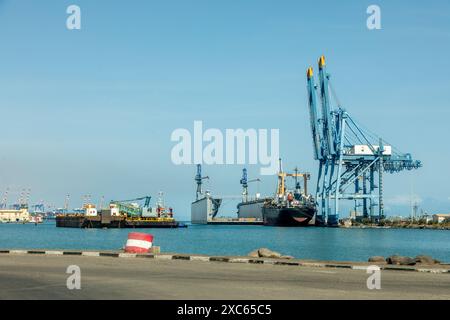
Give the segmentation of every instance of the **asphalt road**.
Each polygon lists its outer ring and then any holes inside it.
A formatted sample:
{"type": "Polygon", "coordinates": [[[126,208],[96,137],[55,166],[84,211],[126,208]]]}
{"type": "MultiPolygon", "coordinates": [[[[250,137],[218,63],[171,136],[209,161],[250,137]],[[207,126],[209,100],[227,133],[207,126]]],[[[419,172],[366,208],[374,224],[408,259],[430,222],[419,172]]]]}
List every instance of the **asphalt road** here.
{"type": "Polygon", "coordinates": [[[370,276],[363,270],[337,269],[307,267],[268,265],[240,264],[213,262],[161,260],[138,258],[114,258],[106,257],[19,255],[0,255],[0,299],[450,299],[450,274],[436,274],[401,271],[381,271],[381,290],[367,290],[366,280],[370,276]],[[81,289],[68,290],[66,283],[67,279],[70,275],[66,272],[68,265],[78,265],[81,271],[81,289]]]}

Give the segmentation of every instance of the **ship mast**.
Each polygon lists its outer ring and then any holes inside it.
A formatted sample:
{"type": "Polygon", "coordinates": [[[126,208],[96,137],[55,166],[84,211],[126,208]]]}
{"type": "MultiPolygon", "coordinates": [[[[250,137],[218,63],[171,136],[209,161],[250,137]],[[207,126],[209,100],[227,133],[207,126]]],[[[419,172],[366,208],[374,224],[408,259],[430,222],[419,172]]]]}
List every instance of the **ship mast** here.
{"type": "Polygon", "coordinates": [[[279,159],[279,167],[278,180],[277,193],[279,197],[285,195],[286,190],[285,179],[287,177],[294,177],[295,181],[295,186],[296,190],[300,190],[300,182],[298,181],[298,177],[302,177],[303,179],[303,192],[306,197],[308,194],[308,189],[307,182],[310,178],[310,173],[304,172],[306,173],[299,173],[299,171],[297,167],[294,169],[294,173],[287,173],[283,172],[281,159],[279,159]]]}
{"type": "Polygon", "coordinates": [[[299,177],[298,172],[298,167],[295,167],[294,172],[295,172],[294,176],[295,182],[295,187],[297,194],[300,190],[300,183],[298,181],[298,175],[299,177]]]}
{"type": "Polygon", "coordinates": [[[282,167],[282,161],[280,157],[279,161],[279,165],[278,180],[277,193],[279,197],[284,195],[285,193],[285,178],[286,174],[283,172],[282,167]]]}

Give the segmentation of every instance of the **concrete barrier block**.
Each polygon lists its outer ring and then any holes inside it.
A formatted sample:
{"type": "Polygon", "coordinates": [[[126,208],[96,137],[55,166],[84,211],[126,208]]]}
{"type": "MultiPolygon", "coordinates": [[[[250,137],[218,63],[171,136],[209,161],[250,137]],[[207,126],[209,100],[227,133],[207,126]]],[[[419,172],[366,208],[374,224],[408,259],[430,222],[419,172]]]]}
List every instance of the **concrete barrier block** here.
{"type": "Polygon", "coordinates": [[[10,250],[9,253],[12,254],[26,254],[28,253],[27,250],[10,250]]]}
{"type": "Polygon", "coordinates": [[[306,262],[301,262],[300,261],[299,266],[312,267],[316,267],[325,268],[326,266],[326,264],[324,263],[306,262]]]}
{"type": "Polygon", "coordinates": [[[82,254],[82,252],[80,251],[63,251],[63,255],[72,255],[81,256],[82,254]]]}
{"type": "Polygon", "coordinates": [[[136,257],[139,258],[155,258],[155,255],[151,253],[146,253],[144,254],[136,254],[136,257]]]}
{"type": "Polygon", "coordinates": [[[119,253],[115,252],[101,252],[98,254],[102,257],[119,257],[119,253]]]}
{"type": "Polygon", "coordinates": [[[96,257],[100,256],[100,253],[98,252],[94,252],[88,251],[86,252],[82,252],[82,256],[87,256],[96,257]]]}
{"type": "Polygon", "coordinates": [[[119,252],[118,257],[123,258],[134,258],[138,255],[134,253],[120,253],[119,252]]]}
{"type": "Polygon", "coordinates": [[[350,269],[353,267],[349,265],[335,264],[325,264],[325,267],[332,268],[346,268],[350,269]]]}
{"type": "Polygon", "coordinates": [[[47,250],[45,252],[46,255],[63,255],[63,251],[47,250]]]}
{"type": "Polygon", "coordinates": [[[251,259],[245,258],[230,258],[228,262],[233,263],[249,263],[249,260],[251,259]]]}
{"type": "Polygon", "coordinates": [[[190,256],[188,255],[173,255],[172,258],[174,260],[190,260],[190,256]]]}
{"type": "Polygon", "coordinates": [[[420,268],[416,270],[419,272],[434,273],[438,274],[443,273],[450,273],[450,270],[446,269],[427,268],[420,268]]]}
{"type": "Polygon", "coordinates": [[[214,257],[210,257],[209,260],[209,261],[216,262],[228,262],[229,260],[229,258],[227,257],[223,257],[218,256],[214,257]]]}
{"type": "Polygon", "coordinates": [[[154,256],[155,259],[164,260],[172,260],[172,257],[174,256],[170,255],[163,254],[159,254],[154,256]]]}
{"type": "Polygon", "coordinates": [[[408,267],[404,266],[406,267],[393,266],[389,267],[391,266],[385,266],[381,269],[385,270],[402,271],[416,271],[416,269],[411,267],[408,267]]]}
{"type": "Polygon", "coordinates": [[[190,256],[190,260],[193,261],[198,261],[209,262],[209,257],[203,256],[190,256]]]}
{"type": "Polygon", "coordinates": [[[275,261],[274,264],[276,265],[280,265],[295,266],[299,266],[299,262],[289,261],[275,261]]]}
{"type": "Polygon", "coordinates": [[[27,253],[30,254],[45,254],[45,251],[41,250],[28,250],[27,253]]]}
{"type": "Polygon", "coordinates": [[[260,259],[249,259],[249,263],[254,264],[263,264],[265,263],[264,260],[260,259]]]}
{"type": "Polygon", "coordinates": [[[351,266],[351,269],[356,270],[362,270],[367,271],[368,266],[351,266]]]}

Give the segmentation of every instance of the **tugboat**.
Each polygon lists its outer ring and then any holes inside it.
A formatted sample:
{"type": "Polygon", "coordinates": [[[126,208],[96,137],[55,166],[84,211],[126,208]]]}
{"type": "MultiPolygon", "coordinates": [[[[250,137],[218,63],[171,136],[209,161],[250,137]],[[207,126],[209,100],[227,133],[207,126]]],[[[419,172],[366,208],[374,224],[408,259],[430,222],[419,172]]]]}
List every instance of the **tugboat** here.
{"type": "Polygon", "coordinates": [[[269,226],[308,226],[310,221],[312,220],[316,212],[316,208],[314,198],[308,194],[307,182],[310,178],[310,173],[299,173],[297,167],[293,173],[283,173],[281,159],[280,160],[280,168],[278,174],[278,178],[277,191],[275,197],[266,201],[262,207],[264,225],[269,226]],[[288,190],[286,186],[286,177],[293,177],[295,180],[295,190],[288,190]],[[302,191],[297,177],[302,177],[304,184],[302,191]]]}

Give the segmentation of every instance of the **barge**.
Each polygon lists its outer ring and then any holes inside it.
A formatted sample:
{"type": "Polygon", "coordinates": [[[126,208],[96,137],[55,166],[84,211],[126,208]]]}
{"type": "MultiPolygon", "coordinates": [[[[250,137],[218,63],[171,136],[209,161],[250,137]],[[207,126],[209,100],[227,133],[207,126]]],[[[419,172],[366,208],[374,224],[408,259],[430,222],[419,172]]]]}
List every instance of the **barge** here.
{"type": "Polygon", "coordinates": [[[149,207],[151,197],[147,196],[130,200],[120,201],[111,201],[108,209],[97,210],[94,204],[86,204],[83,206],[84,214],[61,214],[56,216],[56,227],[75,228],[172,228],[185,227],[185,225],[180,223],[173,218],[173,211],[171,207],[167,211],[162,202],[161,197],[155,208],[149,207]],[[143,207],[134,202],[129,203],[129,201],[146,200],[143,207]]]}
{"type": "Polygon", "coordinates": [[[124,216],[116,217],[112,217],[109,219],[105,219],[103,213],[95,217],[87,217],[83,215],[73,214],[68,214],[66,215],[58,215],[56,218],[56,227],[77,228],[176,228],[184,226],[179,224],[180,223],[173,219],[159,218],[145,218],[131,219],[124,216]]]}

